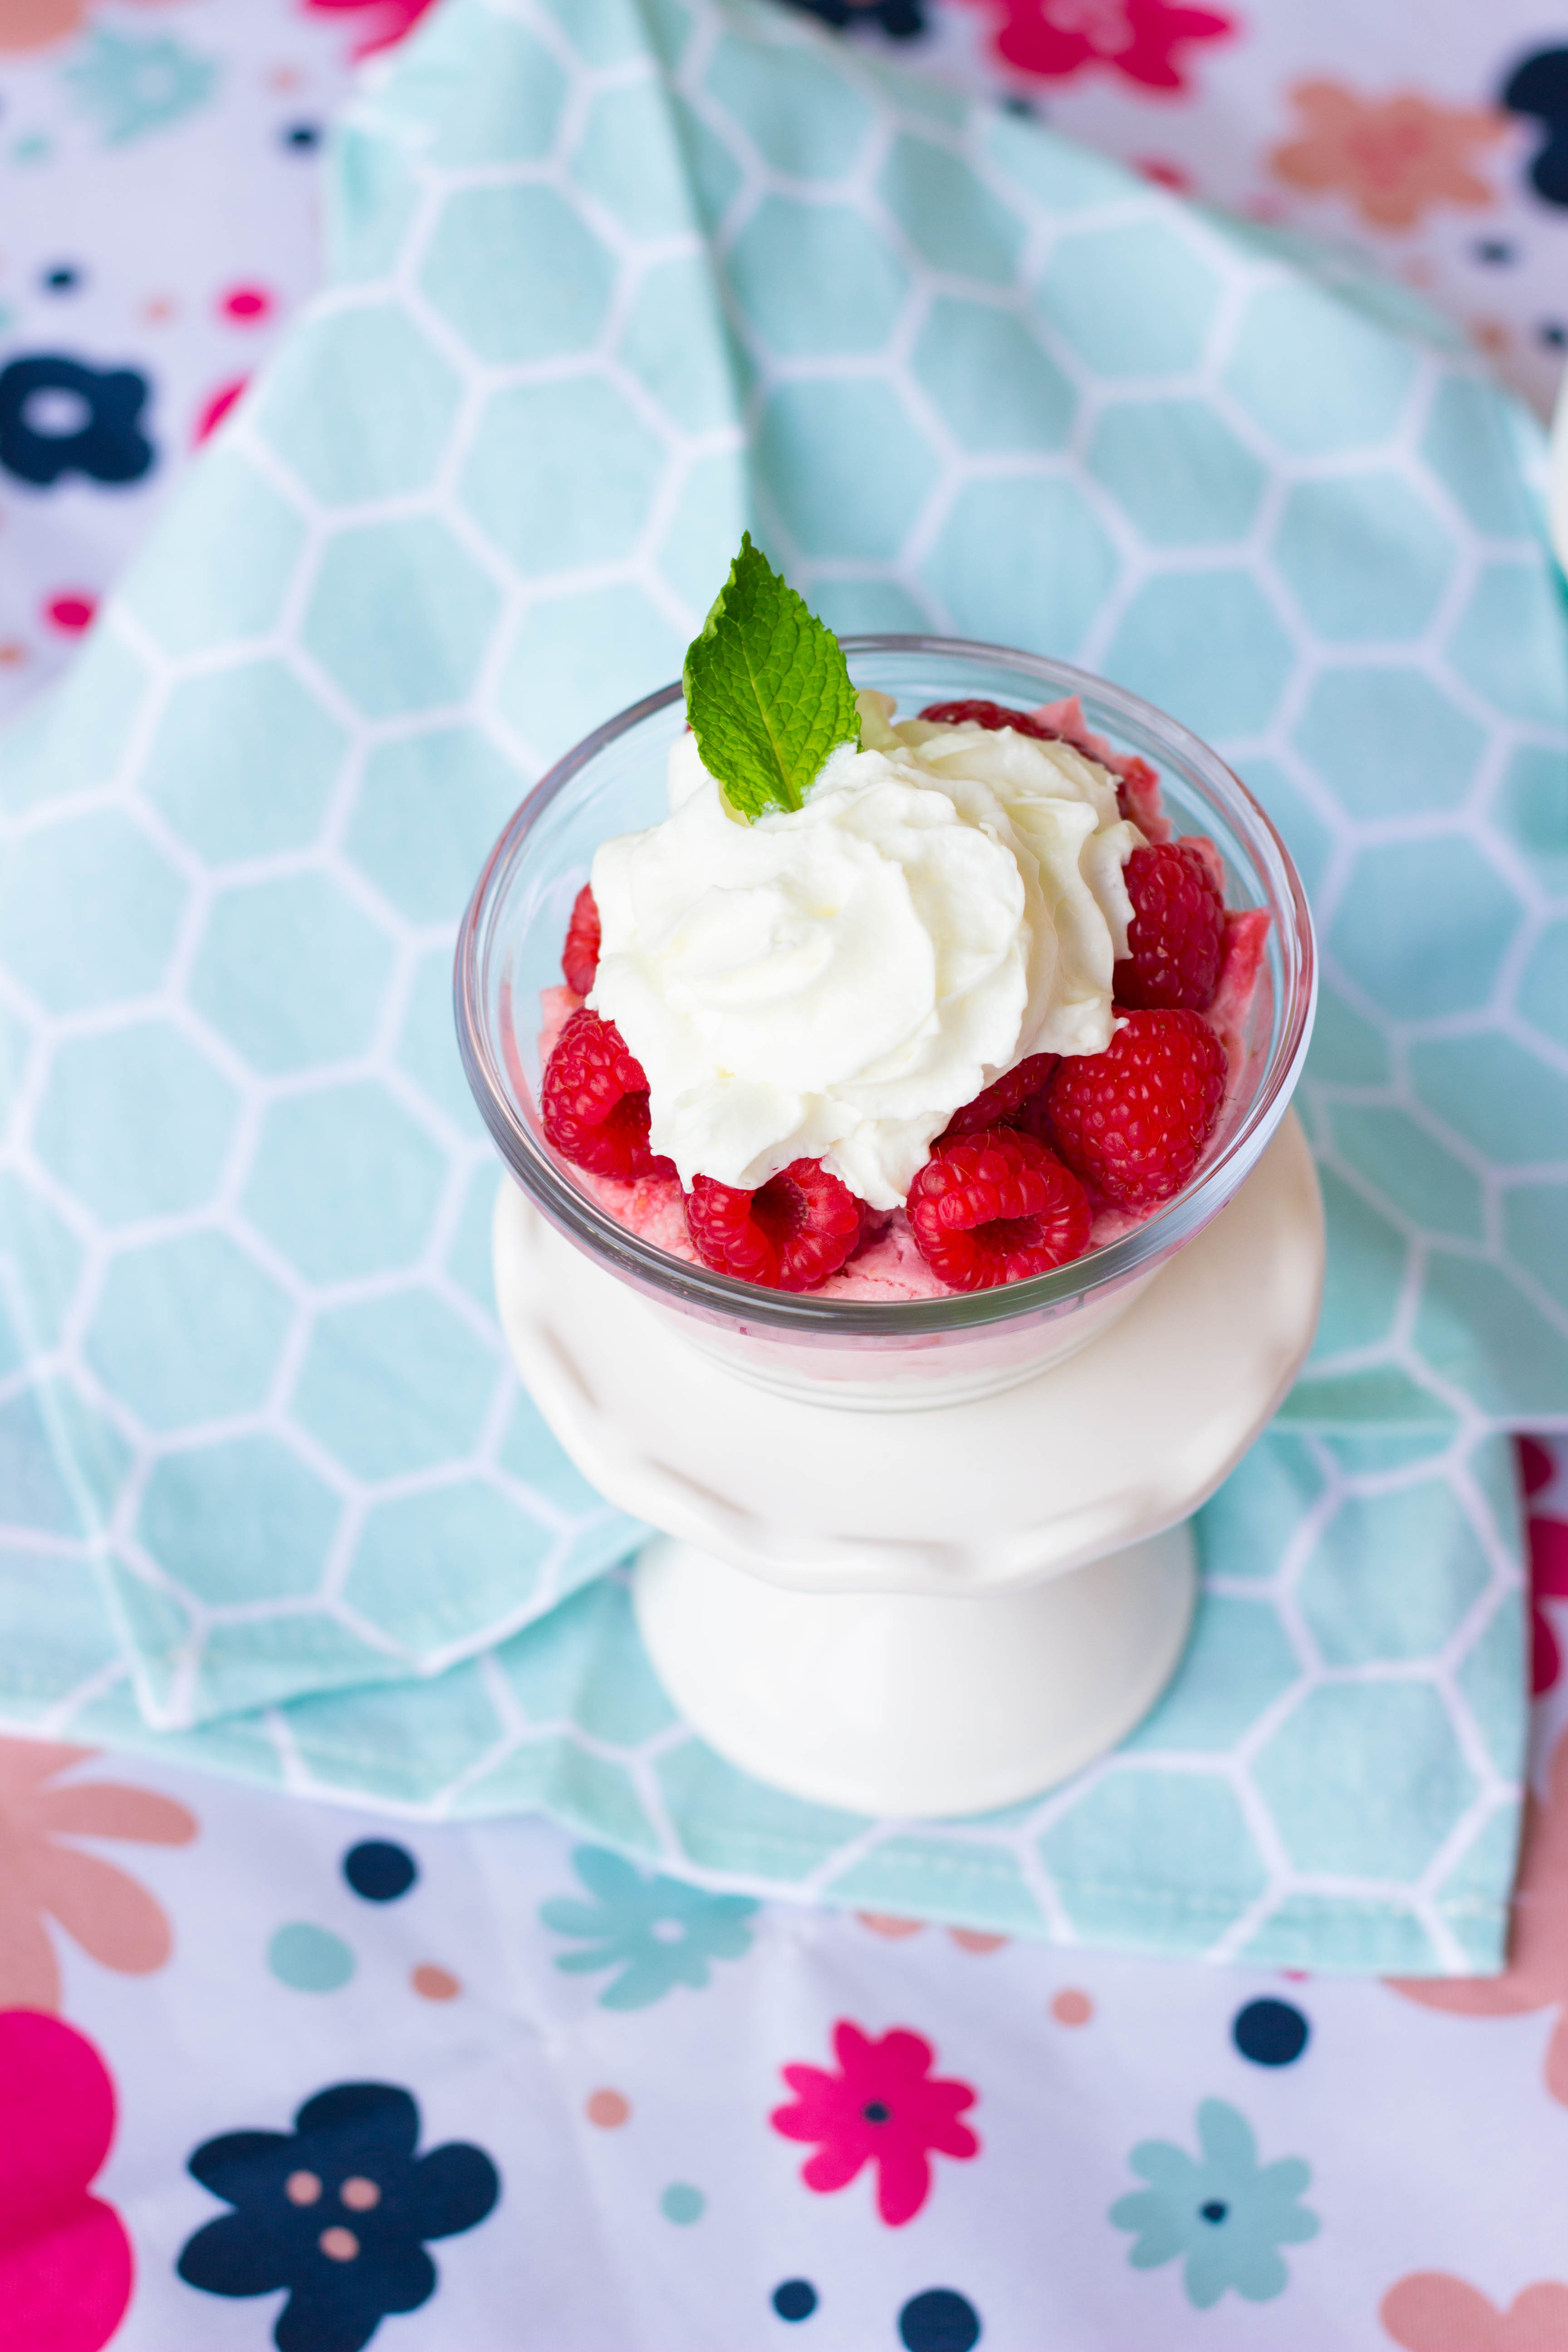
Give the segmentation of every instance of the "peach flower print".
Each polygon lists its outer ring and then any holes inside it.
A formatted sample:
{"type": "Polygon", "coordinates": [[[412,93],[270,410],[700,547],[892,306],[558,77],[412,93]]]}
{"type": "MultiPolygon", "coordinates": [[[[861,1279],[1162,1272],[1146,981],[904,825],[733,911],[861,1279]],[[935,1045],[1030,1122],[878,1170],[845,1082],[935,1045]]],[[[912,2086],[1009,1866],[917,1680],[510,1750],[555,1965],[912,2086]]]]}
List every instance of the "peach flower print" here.
{"type": "Polygon", "coordinates": [[[58,2010],[60,1990],[58,1965],[45,1919],[52,1919],[102,1966],[128,1974],[147,1974],[164,1965],[172,1948],[171,1926],[161,1906],[142,1885],[113,1864],[66,1841],[79,1837],[120,1839],[165,1845],[184,1845],[195,1835],[197,1823],[186,1808],[166,1796],[129,1785],[90,1780],[61,1781],[58,1776],[94,1752],[89,1748],[23,1739],[0,1739],[0,2009],[58,2010]]]}
{"type": "Polygon", "coordinates": [[[1346,194],[1364,222],[1375,227],[1400,231],[1415,226],[1436,205],[1484,206],[1495,202],[1494,191],[1470,169],[1471,151],[1502,136],[1508,119],[1495,109],[1450,107],[1406,91],[1384,100],[1363,99],[1342,83],[1321,80],[1300,83],[1289,92],[1302,121],[1302,135],[1275,149],[1268,159],[1274,173],[1290,186],[1311,193],[1336,191],[1346,194]]]}
{"type": "Polygon", "coordinates": [[[1565,1732],[1555,1747],[1544,1803],[1527,1796],[1521,1867],[1515,1900],[1510,1964],[1506,1971],[1496,1978],[1467,1979],[1394,1979],[1394,1990],[1426,2007],[1457,2014],[1483,2017],[1521,2014],[1555,2007],[1559,2012],[1546,2054],[1545,2086],[1552,2096],[1568,2105],[1568,1736],[1565,1732]]]}
{"type": "Polygon", "coordinates": [[[1415,2273],[1397,2282],[1384,2299],[1379,2315],[1385,2331],[1407,2352],[1568,2352],[1568,2285],[1544,2282],[1524,2287],[1504,2313],[1478,2290],[1458,2277],[1439,2273],[1415,2273]]]}
{"type": "Polygon", "coordinates": [[[0,54],[16,54],[33,50],[68,38],[80,28],[88,14],[88,0],[0,0],[0,54]]]}

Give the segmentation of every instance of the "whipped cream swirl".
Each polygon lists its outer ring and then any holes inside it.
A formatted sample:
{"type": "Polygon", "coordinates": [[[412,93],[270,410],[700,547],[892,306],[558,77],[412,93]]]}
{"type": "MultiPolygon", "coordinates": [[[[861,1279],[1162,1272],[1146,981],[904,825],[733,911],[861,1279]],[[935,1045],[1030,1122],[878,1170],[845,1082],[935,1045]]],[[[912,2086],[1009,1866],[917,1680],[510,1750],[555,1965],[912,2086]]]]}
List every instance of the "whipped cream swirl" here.
{"type": "Polygon", "coordinates": [[[751,1190],[798,1157],[820,1159],[875,1209],[898,1208],[951,1115],[1026,1055],[1100,1053],[1110,1042],[1112,961],[1125,952],[1131,912],[1121,869],[1142,835],[1118,814],[1114,780],[1068,743],[914,719],[892,725],[890,698],[861,692],[862,748],[846,744],[830,756],[799,811],[769,813],[749,824],[731,811],[688,732],[670,752],[668,819],[601,845],[591,870],[603,938],[591,1007],[616,1024],[649,1078],[652,1150],[669,1156],[688,1187],[698,1173],[751,1190]]]}

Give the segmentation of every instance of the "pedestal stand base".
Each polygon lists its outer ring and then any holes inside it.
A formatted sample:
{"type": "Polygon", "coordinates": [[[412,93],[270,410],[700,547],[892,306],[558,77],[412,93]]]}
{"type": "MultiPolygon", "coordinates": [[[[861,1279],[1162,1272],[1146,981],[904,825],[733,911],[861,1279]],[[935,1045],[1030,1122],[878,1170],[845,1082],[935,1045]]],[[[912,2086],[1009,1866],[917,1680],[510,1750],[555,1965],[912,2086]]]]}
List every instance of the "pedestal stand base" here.
{"type": "Polygon", "coordinates": [[[497,1203],[496,1259],[499,1308],[518,1364],[541,1412],[584,1476],[615,1504],[665,1531],[637,1570],[637,1612],[656,1669],[675,1703],[714,1748],[761,1780],[808,1799],[873,1814],[954,1816],[1006,1806],[1067,1777],[1126,1735],[1177,1664],[1194,1598],[1191,1517],[1251,1444],[1302,1364],[1317,1318],[1323,1266],[1322,1213],[1310,1158],[1296,1119],[1289,1118],[1230,1202],[1091,1345],[1005,1391],[913,1410],[852,1410],[757,1390],[552,1227],[509,1185],[497,1203]]]}
{"type": "Polygon", "coordinates": [[[1070,1572],[1021,1590],[969,1598],[879,1592],[807,1593],[764,1582],[686,1541],[658,1538],[639,1556],[634,1586],[637,1621],[657,1672],[679,1711],[715,1749],[754,1776],[805,1799],[872,1815],[955,1816],[997,1809],[1057,1784],[1120,1739],[1149,1708],[1174,1668],[1188,1631],[1195,1592],[1195,1550],[1185,1522],[1070,1572]]]}

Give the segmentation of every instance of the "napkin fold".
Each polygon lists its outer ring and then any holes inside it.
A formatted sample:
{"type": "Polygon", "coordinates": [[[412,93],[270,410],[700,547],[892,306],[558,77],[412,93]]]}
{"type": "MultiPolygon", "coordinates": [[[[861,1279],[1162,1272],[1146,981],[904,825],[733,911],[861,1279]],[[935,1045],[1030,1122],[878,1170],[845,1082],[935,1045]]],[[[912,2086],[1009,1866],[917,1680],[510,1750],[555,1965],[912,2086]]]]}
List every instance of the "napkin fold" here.
{"type": "Polygon", "coordinates": [[[898,76],[789,16],[734,0],[447,0],[355,104],[336,140],[331,285],[219,435],[57,694],[0,747],[0,1512],[6,1523],[0,1710],[100,1738],[166,1740],[220,1767],[425,1809],[543,1805],[583,1828],[725,1882],[1158,1948],[1414,1972],[1497,1966],[1511,1869],[1524,1715],[1516,1508],[1502,1429],[1562,1423],[1568,1389],[1568,1018],[1567,636],[1539,514],[1540,436],[1424,312],[1304,250],[1209,216],[1015,118],[898,76]],[[515,1384],[492,1318],[488,1233],[496,1168],[459,1075],[448,1010],[453,927],[490,840],[535,773],[604,715],[669,678],[747,525],[836,627],[931,629],[1049,650],[1137,688],[1215,741],[1271,809],[1314,897],[1325,979],[1302,1104],[1330,1209],[1330,1293],[1316,1351],[1275,1429],[1202,1517],[1205,1596],[1193,1650],[1163,1707],[1111,1760],[1003,1821],[919,1833],[796,1806],[732,1774],[669,1717],[637,1648],[616,1563],[640,1531],[582,1485],[515,1384]]]}

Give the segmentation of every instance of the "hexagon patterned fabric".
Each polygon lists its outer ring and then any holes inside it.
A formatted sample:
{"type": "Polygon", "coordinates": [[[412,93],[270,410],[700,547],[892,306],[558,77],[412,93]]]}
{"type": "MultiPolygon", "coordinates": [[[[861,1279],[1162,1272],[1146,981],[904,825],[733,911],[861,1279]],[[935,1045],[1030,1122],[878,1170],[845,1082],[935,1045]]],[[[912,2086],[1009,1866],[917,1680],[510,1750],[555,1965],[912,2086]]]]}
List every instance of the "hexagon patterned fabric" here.
{"type": "Polygon", "coordinates": [[[908,80],[748,0],[447,0],[350,114],[336,152],[333,283],[219,435],[58,694],[0,751],[0,1489],[4,1715],[411,1810],[532,1808],[714,1881],[1142,1948],[1415,1973],[1499,1966],[1515,1841],[1523,1711],[1516,1501],[1500,1428],[1562,1422],[1567,1397],[1568,634],[1536,518],[1532,428],[1419,310],[1281,240],[1207,217],[1021,120],[908,80]],[[638,1531],[583,1486],[514,1383],[491,1316],[488,1234],[496,1169],[459,1076],[448,1009],[453,928],[489,841],[534,774],[605,713],[672,677],[747,523],[834,625],[992,637],[1077,660],[1143,692],[1218,743],[1278,818],[1314,897],[1326,982],[1303,1104],[1331,1214],[1331,1291],[1317,1351],[1277,1426],[1201,1517],[1206,1591],[1193,1649],[1164,1702],[1118,1754],[1038,1804],[936,1832],[861,1822],[759,1790],[675,1722],[639,1654],[616,1561],[638,1531]]]}

